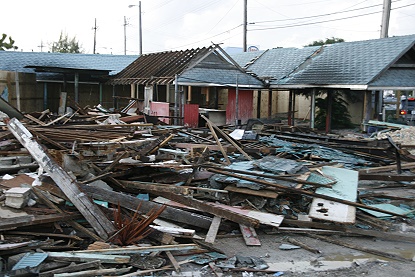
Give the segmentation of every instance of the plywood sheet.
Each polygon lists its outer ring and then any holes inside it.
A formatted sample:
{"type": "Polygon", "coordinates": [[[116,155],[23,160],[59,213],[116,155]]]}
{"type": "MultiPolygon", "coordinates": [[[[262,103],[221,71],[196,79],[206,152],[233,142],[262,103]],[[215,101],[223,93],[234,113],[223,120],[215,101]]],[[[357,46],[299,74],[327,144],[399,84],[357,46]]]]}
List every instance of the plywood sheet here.
{"type": "MultiPolygon", "coordinates": [[[[316,193],[350,201],[356,201],[357,197],[358,175],[357,171],[340,168],[326,166],[321,169],[323,173],[338,182],[330,188],[321,187],[316,190],[316,193]]],[[[346,223],[355,224],[356,211],[355,207],[332,201],[319,198],[314,198],[309,211],[309,218],[324,220],[335,222],[346,223]]]]}

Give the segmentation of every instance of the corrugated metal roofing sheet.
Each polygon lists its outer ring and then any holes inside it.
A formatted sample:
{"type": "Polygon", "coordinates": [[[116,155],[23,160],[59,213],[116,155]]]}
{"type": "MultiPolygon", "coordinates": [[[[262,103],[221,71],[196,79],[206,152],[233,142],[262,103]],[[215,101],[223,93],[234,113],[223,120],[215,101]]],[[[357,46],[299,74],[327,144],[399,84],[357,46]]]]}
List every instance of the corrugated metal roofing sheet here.
{"type": "Polygon", "coordinates": [[[174,51],[146,54],[141,56],[120,72],[111,80],[111,84],[163,84],[172,83],[176,74],[180,74],[189,64],[195,57],[200,56],[208,52],[211,48],[201,48],[179,51],[174,51]]]}

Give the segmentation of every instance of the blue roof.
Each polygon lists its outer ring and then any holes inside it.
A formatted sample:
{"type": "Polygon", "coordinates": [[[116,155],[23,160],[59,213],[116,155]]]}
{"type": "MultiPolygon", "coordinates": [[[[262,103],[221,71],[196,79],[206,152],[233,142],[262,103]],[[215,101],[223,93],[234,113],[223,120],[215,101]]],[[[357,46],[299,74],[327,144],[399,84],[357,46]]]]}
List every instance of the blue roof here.
{"type": "Polygon", "coordinates": [[[241,87],[261,88],[263,85],[261,81],[250,75],[242,72],[238,68],[232,69],[219,69],[207,68],[195,67],[179,75],[178,82],[182,84],[190,83],[209,84],[214,84],[218,86],[235,86],[236,83],[241,87]]]}
{"type": "Polygon", "coordinates": [[[34,68],[24,68],[28,66],[59,67],[60,68],[100,70],[110,70],[110,75],[114,75],[123,69],[135,60],[139,56],[135,55],[119,55],[97,54],[84,54],[62,53],[34,52],[2,51],[0,51],[0,70],[9,71],[15,71],[29,73],[34,73],[34,68]]]}
{"type": "Polygon", "coordinates": [[[404,36],[378,39],[362,41],[338,43],[324,46],[318,55],[314,56],[309,63],[286,78],[276,82],[277,85],[314,86],[323,85],[342,86],[346,87],[348,86],[361,85],[363,88],[373,80],[378,77],[414,46],[415,40],[415,35],[404,36]]]}
{"type": "Polygon", "coordinates": [[[269,78],[272,80],[277,81],[285,77],[303,63],[321,47],[318,46],[314,47],[306,47],[301,49],[295,48],[276,48],[265,51],[249,52],[231,56],[236,61],[249,72],[251,72],[261,78],[269,78]]]}

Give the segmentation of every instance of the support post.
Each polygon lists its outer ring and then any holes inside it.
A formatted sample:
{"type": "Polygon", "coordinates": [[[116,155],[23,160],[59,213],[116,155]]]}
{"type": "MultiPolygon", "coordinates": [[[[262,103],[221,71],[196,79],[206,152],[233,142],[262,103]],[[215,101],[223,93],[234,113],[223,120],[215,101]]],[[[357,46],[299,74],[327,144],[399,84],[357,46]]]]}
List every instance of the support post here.
{"type": "Polygon", "coordinates": [[[21,110],[20,93],[20,85],[19,76],[19,72],[15,71],[15,84],[16,100],[16,106],[19,111],[21,110]]]}
{"type": "Polygon", "coordinates": [[[75,98],[75,102],[78,103],[79,103],[79,74],[77,71],[75,74],[74,86],[75,98]]]}
{"type": "Polygon", "coordinates": [[[47,84],[46,81],[43,85],[43,110],[49,109],[48,108],[48,95],[47,84]]]}
{"type": "Polygon", "coordinates": [[[175,93],[174,110],[174,123],[177,127],[178,123],[178,105],[179,99],[178,94],[179,96],[178,83],[178,76],[176,73],[175,78],[175,93]]]}
{"type": "Polygon", "coordinates": [[[311,99],[311,103],[310,120],[310,128],[313,129],[315,128],[315,103],[316,89],[314,89],[312,90],[311,99]]]}

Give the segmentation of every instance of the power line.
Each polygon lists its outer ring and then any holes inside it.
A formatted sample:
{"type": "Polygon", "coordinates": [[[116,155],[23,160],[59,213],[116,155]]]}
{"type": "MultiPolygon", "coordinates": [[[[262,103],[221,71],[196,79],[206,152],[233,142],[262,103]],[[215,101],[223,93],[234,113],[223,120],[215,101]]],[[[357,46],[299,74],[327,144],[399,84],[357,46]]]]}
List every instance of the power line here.
{"type": "Polygon", "coordinates": [[[359,8],[348,10],[343,11],[335,12],[324,14],[309,16],[296,18],[284,19],[271,20],[263,21],[258,21],[250,23],[250,24],[263,23],[275,22],[284,21],[298,20],[314,18],[319,17],[327,16],[344,13],[361,10],[370,8],[378,6],[382,6],[382,4],[376,4],[378,5],[366,6],[368,7],[359,8]]]}
{"type": "MultiPolygon", "coordinates": [[[[324,23],[338,21],[354,18],[361,17],[378,13],[383,12],[381,11],[375,11],[377,12],[372,12],[359,15],[352,16],[340,18],[335,19],[325,20],[314,22],[301,23],[288,25],[278,26],[262,28],[258,28],[249,30],[250,31],[271,30],[269,29],[280,29],[287,28],[304,26],[309,25],[324,23]]],[[[397,7],[390,10],[394,10],[406,7],[415,5],[415,3],[412,4],[404,5],[405,6],[397,7]]]]}

